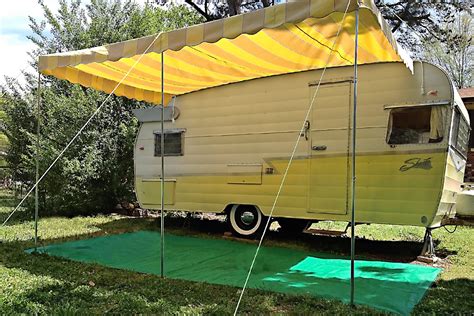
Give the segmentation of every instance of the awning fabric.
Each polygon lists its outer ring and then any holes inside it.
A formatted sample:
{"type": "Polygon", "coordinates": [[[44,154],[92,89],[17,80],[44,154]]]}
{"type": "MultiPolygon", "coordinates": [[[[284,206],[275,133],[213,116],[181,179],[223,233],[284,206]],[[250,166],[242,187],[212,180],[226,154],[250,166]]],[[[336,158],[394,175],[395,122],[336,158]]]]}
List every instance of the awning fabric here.
{"type": "MultiPolygon", "coordinates": [[[[39,68],[42,73],[98,90],[110,93],[140,57],[145,54],[113,94],[157,104],[161,103],[161,53],[164,52],[165,68],[165,101],[167,102],[174,96],[211,87],[263,77],[320,68],[324,67],[348,3],[349,8],[328,67],[352,65],[354,61],[354,25],[357,0],[299,0],[219,20],[131,40],[83,50],[39,56],[39,68]]],[[[360,9],[358,64],[403,61],[412,70],[412,61],[396,42],[387,23],[371,0],[363,0],[360,9]]]]}

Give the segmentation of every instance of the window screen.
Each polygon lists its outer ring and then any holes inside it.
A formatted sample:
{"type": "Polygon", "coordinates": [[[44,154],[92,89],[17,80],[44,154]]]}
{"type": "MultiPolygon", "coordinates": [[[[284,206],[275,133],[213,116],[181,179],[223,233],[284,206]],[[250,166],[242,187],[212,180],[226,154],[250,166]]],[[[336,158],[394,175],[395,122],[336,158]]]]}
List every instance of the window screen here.
{"type": "MultiPolygon", "coordinates": [[[[164,156],[179,156],[183,155],[183,151],[182,140],[183,131],[165,131],[164,138],[164,156]]],[[[155,133],[155,156],[161,156],[161,139],[162,133],[155,133]]]]}
{"type": "Polygon", "coordinates": [[[451,140],[451,143],[459,152],[465,156],[467,152],[468,147],[469,135],[469,127],[466,121],[459,111],[456,108],[454,112],[453,125],[451,140]]]}
{"type": "Polygon", "coordinates": [[[441,142],[443,139],[445,130],[446,112],[446,106],[418,106],[420,107],[415,107],[395,109],[391,110],[390,115],[387,137],[387,144],[413,144],[434,143],[441,142]]]}
{"type": "MultiPolygon", "coordinates": [[[[470,139],[468,147],[473,149],[474,151],[474,132],[472,129],[470,132],[470,139]]],[[[469,115],[471,124],[473,124],[474,120],[474,110],[469,110],[469,115]]]]}

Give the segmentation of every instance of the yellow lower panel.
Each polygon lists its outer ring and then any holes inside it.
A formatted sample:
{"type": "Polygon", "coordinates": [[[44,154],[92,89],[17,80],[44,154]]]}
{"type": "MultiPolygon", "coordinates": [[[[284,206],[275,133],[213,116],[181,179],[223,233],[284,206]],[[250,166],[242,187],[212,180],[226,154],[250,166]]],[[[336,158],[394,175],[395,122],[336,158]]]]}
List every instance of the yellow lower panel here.
{"type": "MultiPolygon", "coordinates": [[[[428,226],[437,212],[442,191],[444,174],[446,166],[446,153],[403,154],[388,154],[357,156],[356,221],[360,222],[428,226]]],[[[350,220],[350,214],[346,209],[351,198],[350,185],[350,178],[346,177],[347,171],[347,159],[343,157],[317,157],[312,160],[304,159],[294,160],[277,203],[273,216],[303,218],[319,220],[350,220]],[[328,208],[335,213],[327,212],[328,208]]],[[[228,175],[193,175],[176,177],[176,187],[172,198],[176,201],[169,209],[212,212],[222,212],[226,205],[235,203],[257,205],[265,215],[269,214],[279,187],[283,173],[288,162],[284,160],[266,160],[274,169],[274,175],[263,174],[262,185],[228,184],[228,175]]],[[[159,186],[147,186],[140,194],[139,185],[142,180],[137,178],[137,193],[139,201],[144,207],[157,208],[156,199],[152,205],[144,197],[159,195],[159,186]],[[147,190],[154,190],[148,194],[147,190]]]]}
{"type": "MultiPolygon", "coordinates": [[[[137,197],[140,202],[145,205],[149,205],[148,209],[149,208],[154,208],[157,206],[161,205],[161,179],[137,179],[136,184],[136,191],[137,197]]],[[[163,203],[166,205],[171,205],[175,204],[175,200],[176,180],[165,180],[164,193],[165,198],[163,203]]]]}

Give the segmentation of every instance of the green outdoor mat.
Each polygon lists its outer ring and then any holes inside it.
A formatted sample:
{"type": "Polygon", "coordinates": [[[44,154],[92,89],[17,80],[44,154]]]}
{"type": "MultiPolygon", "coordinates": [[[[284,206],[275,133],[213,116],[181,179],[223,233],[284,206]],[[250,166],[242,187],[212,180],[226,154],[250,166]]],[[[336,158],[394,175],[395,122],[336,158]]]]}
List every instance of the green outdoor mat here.
{"type": "MultiPolygon", "coordinates": [[[[350,260],[324,254],[278,247],[262,247],[257,258],[248,286],[254,288],[278,292],[316,296],[348,302],[350,290],[350,260]]],[[[207,239],[166,234],[165,239],[165,275],[169,278],[180,279],[241,287],[244,283],[250,264],[256,249],[256,245],[220,239],[207,239]]],[[[420,300],[440,271],[435,268],[411,264],[358,260],[355,264],[355,303],[367,305],[384,310],[407,315],[420,300]]],[[[83,262],[95,263],[111,267],[153,274],[160,274],[160,236],[158,232],[142,231],[138,232],[106,236],[51,245],[39,248],[39,252],[83,262]]]]}

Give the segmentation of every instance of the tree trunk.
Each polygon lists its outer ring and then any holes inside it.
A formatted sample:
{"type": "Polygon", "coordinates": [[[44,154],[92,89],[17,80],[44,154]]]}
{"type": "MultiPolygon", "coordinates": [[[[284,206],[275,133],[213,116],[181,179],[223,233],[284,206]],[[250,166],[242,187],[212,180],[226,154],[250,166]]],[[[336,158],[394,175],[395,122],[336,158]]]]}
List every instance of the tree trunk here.
{"type": "Polygon", "coordinates": [[[229,15],[232,16],[237,15],[241,13],[241,6],[242,0],[227,0],[228,5],[229,9],[229,15]]]}

